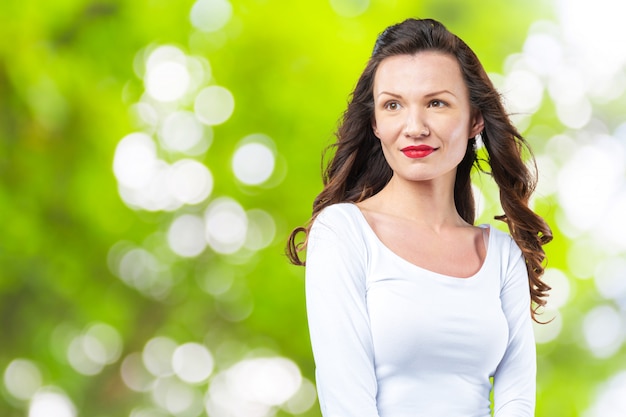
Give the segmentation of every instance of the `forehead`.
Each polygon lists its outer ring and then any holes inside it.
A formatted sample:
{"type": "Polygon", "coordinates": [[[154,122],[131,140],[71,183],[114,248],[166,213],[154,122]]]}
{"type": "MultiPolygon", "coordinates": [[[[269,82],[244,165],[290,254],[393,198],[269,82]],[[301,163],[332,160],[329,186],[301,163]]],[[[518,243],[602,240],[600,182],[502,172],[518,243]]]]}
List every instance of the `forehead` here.
{"type": "Polygon", "coordinates": [[[405,90],[418,88],[427,90],[435,88],[453,89],[459,92],[467,89],[458,61],[452,55],[435,51],[424,51],[411,55],[397,55],[383,59],[379,65],[374,78],[374,92],[389,88],[405,90]]]}

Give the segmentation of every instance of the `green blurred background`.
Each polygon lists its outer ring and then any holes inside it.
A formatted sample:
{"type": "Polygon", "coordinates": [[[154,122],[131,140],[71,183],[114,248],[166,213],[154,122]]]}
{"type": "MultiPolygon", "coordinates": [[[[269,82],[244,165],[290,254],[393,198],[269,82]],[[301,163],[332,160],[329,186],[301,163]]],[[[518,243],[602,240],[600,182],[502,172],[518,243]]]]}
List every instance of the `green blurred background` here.
{"type": "MultiPolygon", "coordinates": [[[[626,416],[626,219],[626,71],[624,7],[619,1],[495,0],[328,0],[314,1],[240,0],[101,0],[3,0],[0,4],[0,413],[4,417],[147,416],[212,417],[320,416],[314,393],[314,370],[304,311],[303,269],[289,265],[282,251],[289,230],[307,221],[314,196],[320,191],[320,151],[333,140],[334,129],[380,30],[407,17],[433,17],[441,21],[473,47],[503,95],[515,121],[534,147],[541,173],[535,209],[551,223],[556,239],[546,247],[549,259],[546,279],[555,287],[543,318],[551,323],[536,327],[539,367],[537,416],[626,416]]],[[[494,185],[484,175],[476,177],[481,222],[490,222],[499,211],[494,185]]]]}

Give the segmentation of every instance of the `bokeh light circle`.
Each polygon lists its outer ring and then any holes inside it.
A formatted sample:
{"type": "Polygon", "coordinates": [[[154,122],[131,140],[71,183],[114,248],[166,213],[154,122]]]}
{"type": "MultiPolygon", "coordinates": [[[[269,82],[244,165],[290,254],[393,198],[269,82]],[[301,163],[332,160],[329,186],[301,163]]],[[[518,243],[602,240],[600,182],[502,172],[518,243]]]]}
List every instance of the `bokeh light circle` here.
{"type": "MultiPolygon", "coordinates": [[[[218,374],[212,379],[206,404],[206,412],[212,416],[230,416],[265,417],[269,416],[274,407],[284,405],[299,392],[303,379],[296,364],[289,359],[278,357],[244,359],[218,374]]],[[[310,401],[310,392],[305,394],[304,403],[310,401]]],[[[307,404],[301,404],[303,410],[307,404]]]]}
{"type": "Polygon", "coordinates": [[[597,390],[597,395],[593,405],[581,416],[585,417],[622,417],[626,415],[626,397],[624,394],[626,391],[626,370],[621,370],[615,374],[607,381],[601,384],[597,390]]]}
{"type": "Polygon", "coordinates": [[[588,347],[593,355],[599,358],[607,358],[615,354],[621,346],[624,339],[624,325],[623,320],[619,312],[609,305],[601,305],[594,308],[585,315],[583,322],[583,334],[588,347]]]}
{"type": "Polygon", "coordinates": [[[593,112],[593,108],[587,97],[583,97],[575,102],[556,102],[556,110],[559,120],[566,126],[575,129],[579,129],[588,124],[591,119],[593,112]]]}
{"type": "Polygon", "coordinates": [[[509,113],[532,113],[538,109],[541,103],[543,95],[543,85],[540,79],[532,72],[524,70],[515,70],[506,76],[504,81],[503,92],[509,113]]]}
{"type": "Polygon", "coordinates": [[[622,257],[612,257],[601,262],[596,266],[594,277],[596,287],[600,293],[604,298],[617,300],[624,299],[626,302],[626,260],[622,257]]]}
{"type": "Polygon", "coordinates": [[[155,379],[154,377],[146,368],[140,353],[134,352],[125,357],[121,364],[120,371],[122,379],[128,388],[137,392],[147,392],[152,386],[155,379]]]}
{"type": "Polygon", "coordinates": [[[149,183],[153,176],[156,169],[156,145],[153,140],[148,134],[140,132],[136,132],[128,135],[121,139],[117,145],[115,151],[113,165],[113,169],[116,179],[123,185],[132,189],[140,188],[149,183]]]}
{"type": "Polygon", "coordinates": [[[235,102],[232,93],[226,88],[219,86],[209,86],[200,91],[196,97],[194,103],[194,111],[200,121],[209,126],[222,124],[230,118],[234,110],[235,102]]]}
{"type": "Polygon", "coordinates": [[[239,382],[232,387],[236,392],[236,396],[243,398],[247,398],[252,401],[271,406],[279,405],[285,402],[298,391],[302,380],[300,372],[297,366],[291,361],[285,358],[262,358],[243,360],[230,369],[231,378],[239,382]]]}
{"type": "Polygon", "coordinates": [[[560,41],[551,34],[545,33],[535,33],[528,36],[524,44],[523,49],[525,61],[532,70],[542,75],[552,74],[561,66],[564,56],[563,48],[560,41]]]}
{"type": "Polygon", "coordinates": [[[73,339],[68,347],[67,354],[67,359],[73,369],[84,375],[90,376],[95,375],[101,372],[104,366],[105,349],[98,339],[83,334],[79,334],[73,339]]]}
{"type": "Polygon", "coordinates": [[[148,54],[145,60],[145,71],[146,73],[156,68],[162,63],[171,62],[182,64],[186,63],[186,55],[181,49],[173,45],[162,45],[157,47],[151,47],[146,51],[148,54]]]}
{"type": "Polygon", "coordinates": [[[570,284],[568,278],[561,270],[554,268],[546,268],[543,277],[542,276],[543,281],[551,287],[549,300],[548,301],[548,307],[551,309],[558,309],[565,305],[569,298],[570,292],[570,284]]]}
{"type": "Polygon", "coordinates": [[[626,233],[623,232],[626,230],[626,216],[623,215],[626,213],[626,184],[621,184],[621,188],[614,194],[604,215],[602,220],[593,231],[596,238],[608,252],[626,251],[626,233]]]}
{"type": "Polygon", "coordinates": [[[567,270],[570,277],[574,277],[578,279],[585,280],[593,277],[598,262],[603,256],[603,251],[596,241],[582,236],[572,240],[570,244],[567,248],[566,259],[567,270]]]}
{"type": "Polygon", "coordinates": [[[152,395],[153,401],[163,409],[168,411],[172,415],[184,417],[196,417],[200,415],[203,407],[202,397],[198,391],[194,388],[176,378],[159,378],[155,383],[152,389],[152,395]]]}
{"type": "Polygon", "coordinates": [[[208,147],[208,141],[205,135],[205,128],[199,121],[194,113],[187,111],[175,111],[167,116],[162,123],[159,136],[163,144],[166,149],[186,153],[193,153],[194,149],[200,148],[204,150],[208,147]]]}
{"type": "Polygon", "coordinates": [[[161,295],[167,294],[169,287],[169,283],[166,279],[162,271],[163,267],[158,259],[150,252],[142,248],[130,248],[125,254],[121,256],[118,268],[120,278],[129,286],[135,288],[145,294],[155,296],[157,299],[161,295]]]}
{"type": "Polygon", "coordinates": [[[147,370],[153,375],[159,377],[166,377],[173,374],[173,370],[171,364],[171,359],[173,354],[177,347],[177,344],[171,339],[163,336],[159,336],[151,339],[147,342],[143,350],[142,355],[143,362],[147,370]]]}
{"type": "Polygon", "coordinates": [[[77,417],[77,412],[76,407],[66,394],[56,387],[44,387],[34,394],[29,406],[28,417],[77,417]]]}
{"type": "Polygon", "coordinates": [[[623,21],[624,14],[626,7],[623,2],[612,0],[594,0],[593,2],[585,0],[557,0],[556,5],[560,22],[560,28],[566,40],[576,48],[576,54],[580,59],[577,64],[582,67],[595,77],[609,79],[623,68],[626,63],[626,51],[622,46],[626,37],[626,26],[623,21]],[[588,31],[579,30],[590,22],[601,22],[588,31]]]}
{"type": "Polygon", "coordinates": [[[235,272],[232,268],[219,264],[212,264],[207,267],[197,271],[196,279],[201,289],[214,296],[219,296],[225,293],[231,289],[235,280],[235,272]]]}
{"type": "Polygon", "coordinates": [[[94,323],[87,328],[84,335],[98,341],[98,345],[102,347],[102,351],[92,351],[89,345],[87,345],[86,354],[92,359],[106,365],[111,364],[117,361],[121,355],[123,344],[122,338],[118,330],[112,326],[105,323],[94,323]]]}
{"type": "Polygon", "coordinates": [[[168,243],[173,252],[182,257],[194,257],[203,252],[207,244],[204,235],[204,221],[202,217],[190,214],[183,214],[175,219],[170,226],[168,230],[167,237],[168,243]]]}
{"type": "Polygon", "coordinates": [[[232,160],[232,168],[238,180],[247,185],[258,185],[263,183],[272,175],[275,165],[275,156],[271,149],[263,143],[253,142],[242,144],[236,151],[232,160]]]}
{"type": "Polygon", "coordinates": [[[548,91],[551,97],[555,102],[566,103],[573,103],[582,101],[584,99],[586,92],[585,80],[579,69],[565,66],[558,69],[558,72],[548,81],[548,91]]]}
{"type": "Polygon", "coordinates": [[[305,378],[303,378],[299,389],[292,397],[287,400],[281,408],[294,415],[302,414],[306,412],[314,405],[317,398],[317,391],[315,386],[312,382],[305,378]]]}
{"type": "Polygon", "coordinates": [[[213,357],[209,350],[203,345],[196,343],[186,343],[176,348],[173,354],[172,361],[172,367],[177,376],[183,381],[193,384],[199,383],[207,380],[213,371],[214,363],[213,357]]]}
{"type": "Polygon", "coordinates": [[[168,179],[168,183],[169,193],[181,203],[186,204],[196,204],[205,200],[211,193],[213,189],[213,177],[210,171],[204,164],[192,159],[182,159],[172,164],[168,179]]]}
{"type": "Polygon", "coordinates": [[[190,21],[194,27],[204,32],[214,32],[223,28],[228,22],[231,19],[233,11],[231,3],[227,0],[197,0],[193,5],[190,12],[190,21]]]}
{"type": "Polygon", "coordinates": [[[29,400],[33,395],[42,385],[42,375],[37,365],[32,361],[25,359],[14,359],[8,364],[3,376],[4,384],[8,393],[15,398],[19,400],[29,400]]]}
{"type": "Polygon", "coordinates": [[[159,120],[159,115],[157,111],[154,106],[150,103],[145,101],[141,101],[130,106],[130,112],[134,119],[136,124],[145,128],[151,129],[158,124],[159,120]]]}
{"type": "Polygon", "coordinates": [[[159,63],[148,70],[145,80],[146,92],[153,98],[159,101],[166,102],[174,101],[180,99],[188,90],[190,83],[190,75],[187,69],[182,63],[167,61],[159,63]]]}
{"type": "Polygon", "coordinates": [[[270,245],[273,241],[276,235],[276,225],[273,217],[266,211],[259,209],[253,209],[248,211],[247,210],[248,224],[248,230],[245,243],[245,247],[254,251],[260,250],[270,245]]]}
{"type": "Polygon", "coordinates": [[[599,221],[603,219],[604,214],[612,199],[616,195],[621,183],[625,168],[623,154],[610,138],[592,144],[579,146],[570,159],[561,169],[558,176],[558,196],[560,204],[571,223],[581,230],[589,230],[599,221]]]}
{"type": "Polygon", "coordinates": [[[248,220],[245,212],[239,203],[232,199],[223,197],[214,201],[210,204],[205,212],[205,236],[208,243],[215,252],[223,254],[231,254],[237,252],[244,245],[246,238],[248,226],[248,220]]]}

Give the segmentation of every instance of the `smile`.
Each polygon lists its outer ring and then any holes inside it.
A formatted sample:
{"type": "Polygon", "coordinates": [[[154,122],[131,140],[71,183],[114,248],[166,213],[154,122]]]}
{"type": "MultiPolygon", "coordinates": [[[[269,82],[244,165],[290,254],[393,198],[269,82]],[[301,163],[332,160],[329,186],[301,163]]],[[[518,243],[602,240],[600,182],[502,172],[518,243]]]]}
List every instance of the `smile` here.
{"type": "Polygon", "coordinates": [[[420,145],[418,146],[409,146],[400,150],[408,157],[413,159],[424,158],[432,153],[437,149],[427,145],[420,145]]]}

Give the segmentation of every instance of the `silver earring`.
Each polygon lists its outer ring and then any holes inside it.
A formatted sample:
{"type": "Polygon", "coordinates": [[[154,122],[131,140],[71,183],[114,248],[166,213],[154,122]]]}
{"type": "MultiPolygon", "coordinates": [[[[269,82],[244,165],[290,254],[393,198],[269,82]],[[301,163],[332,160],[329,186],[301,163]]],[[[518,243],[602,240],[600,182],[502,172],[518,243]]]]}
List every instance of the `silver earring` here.
{"type": "Polygon", "coordinates": [[[484,146],[484,144],[482,138],[482,133],[478,133],[474,138],[474,147],[475,149],[479,149],[484,146]]]}

